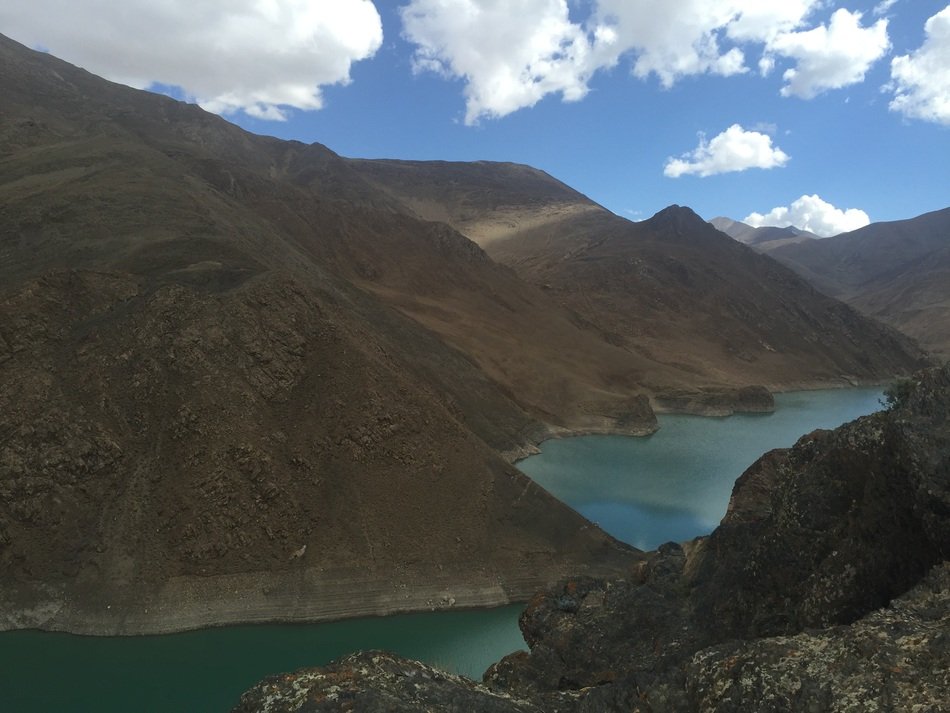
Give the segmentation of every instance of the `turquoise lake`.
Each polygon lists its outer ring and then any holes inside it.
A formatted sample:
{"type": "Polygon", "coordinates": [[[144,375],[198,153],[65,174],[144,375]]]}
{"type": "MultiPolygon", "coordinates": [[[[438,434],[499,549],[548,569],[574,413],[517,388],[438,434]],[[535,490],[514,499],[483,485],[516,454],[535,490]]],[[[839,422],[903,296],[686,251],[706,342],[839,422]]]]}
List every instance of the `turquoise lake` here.
{"type": "MultiPolygon", "coordinates": [[[[182,712],[226,711],[236,704],[240,693],[265,675],[323,664],[354,649],[383,648],[477,678],[491,662],[525,645],[516,626],[520,605],[490,610],[417,614],[310,625],[229,627],[153,637],[87,637],[29,631],[0,633],[0,693],[3,711],[182,712]]],[[[721,419],[684,416],[660,416],[661,430],[647,438],[592,436],[545,442],[541,454],[522,461],[518,466],[560,498],[619,538],[644,549],[710,532],[724,513],[735,478],[768,449],[792,445],[799,436],[816,428],[829,428],[880,408],[881,389],[851,389],[778,395],[775,414],[741,415],[721,419]]]]}
{"type": "Polygon", "coordinates": [[[724,516],[735,480],[755,460],[770,449],[792,446],[799,437],[818,428],[831,428],[880,409],[883,392],[879,387],[776,394],[776,411],[768,414],[741,414],[723,418],[676,415],[660,415],[660,430],[647,438],[625,438],[613,436],[589,436],[544,442],[541,453],[519,462],[518,467],[566,503],[622,541],[648,551],[667,541],[683,541],[712,531],[724,516]]]}

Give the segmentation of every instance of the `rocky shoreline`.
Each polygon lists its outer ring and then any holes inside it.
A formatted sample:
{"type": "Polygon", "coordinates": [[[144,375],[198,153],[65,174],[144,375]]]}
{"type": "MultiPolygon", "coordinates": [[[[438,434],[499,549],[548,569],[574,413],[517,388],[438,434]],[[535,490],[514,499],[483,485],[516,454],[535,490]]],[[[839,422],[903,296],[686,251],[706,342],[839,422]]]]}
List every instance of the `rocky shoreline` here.
{"type": "Polygon", "coordinates": [[[737,481],[726,519],[711,535],[688,543],[663,545],[626,578],[574,577],[534,597],[521,617],[521,626],[531,652],[510,655],[489,669],[481,685],[431,673],[423,666],[379,654],[350,657],[328,667],[269,678],[246,693],[236,711],[366,711],[435,709],[447,711],[632,711],[947,710],[950,683],[950,365],[921,374],[890,391],[890,408],[833,430],[808,433],[793,448],[767,453],[737,481]]]}
{"type": "MultiPolygon", "coordinates": [[[[1,596],[0,630],[35,629],[101,636],[121,636],[167,634],[209,627],[252,624],[311,623],[416,612],[487,608],[527,602],[534,593],[567,576],[569,567],[543,567],[520,576],[505,576],[482,571],[477,563],[472,563],[467,577],[435,567],[419,567],[386,573],[330,572],[314,567],[287,573],[249,573],[200,577],[176,577],[156,590],[132,587],[117,591],[115,597],[98,601],[46,585],[40,589],[5,591],[1,596]]],[[[589,568],[590,575],[616,576],[621,567],[600,565],[589,568]]]]}

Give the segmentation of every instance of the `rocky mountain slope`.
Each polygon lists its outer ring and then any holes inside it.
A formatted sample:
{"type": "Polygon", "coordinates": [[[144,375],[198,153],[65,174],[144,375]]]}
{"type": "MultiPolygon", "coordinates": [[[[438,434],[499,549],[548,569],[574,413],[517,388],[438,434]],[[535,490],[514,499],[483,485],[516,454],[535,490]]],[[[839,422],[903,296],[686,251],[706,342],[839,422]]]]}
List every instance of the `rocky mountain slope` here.
{"type": "Polygon", "coordinates": [[[646,221],[633,223],[614,215],[544,173],[524,166],[394,161],[351,161],[351,165],[368,181],[423,218],[446,221],[483,247],[490,257],[514,269],[520,277],[542,289],[642,365],[638,380],[655,394],[714,385],[724,387],[756,383],[776,387],[863,379],[900,368],[915,347],[891,330],[884,329],[822,294],[789,270],[726,237],[687,208],[672,206],[646,221]],[[648,366],[652,363],[677,370],[675,377],[648,366]]]}
{"type": "MultiPolygon", "coordinates": [[[[195,107],[109,83],[55,59],[0,38],[0,523],[0,626],[60,628],[94,633],[156,631],[235,621],[313,619],[455,605],[485,605],[520,599],[575,567],[612,572],[638,558],[531,483],[499,455],[532,444],[550,427],[538,414],[571,423],[556,407],[609,369],[615,388],[594,401],[597,424],[623,416],[630,431],[651,429],[652,413],[630,377],[624,378],[620,352],[560,385],[566,366],[554,346],[540,352],[551,369],[522,388],[509,388],[472,358],[398,309],[400,284],[436,311],[446,294],[472,292],[498,312],[517,316],[498,330],[512,330],[552,312],[549,331],[567,330],[578,352],[586,355],[584,331],[539,291],[522,284],[454,230],[395,213],[392,205],[328,149],[253,136],[195,107]]],[[[515,375],[526,369],[514,349],[515,375]]]]}
{"type": "Polygon", "coordinates": [[[771,256],[795,270],[824,292],[847,302],[859,310],[899,329],[917,339],[923,346],[944,357],[950,356],[950,207],[907,220],[877,223],[827,239],[784,245],[769,251],[771,256]]]}
{"type": "Polygon", "coordinates": [[[357,655],[327,667],[272,677],[246,693],[234,711],[289,711],[306,702],[309,711],[410,710],[412,705],[447,711],[629,711],[944,710],[950,702],[950,412],[950,365],[921,374],[894,390],[890,408],[833,430],[808,433],[792,448],[767,453],[737,481],[726,517],[711,535],[680,545],[669,543],[650,555],[633,576],[617,580],[572,578],[532,599],[520,621],[530,652],[513,654],[490,668],[479,685],[379,653],[357,655]]]}

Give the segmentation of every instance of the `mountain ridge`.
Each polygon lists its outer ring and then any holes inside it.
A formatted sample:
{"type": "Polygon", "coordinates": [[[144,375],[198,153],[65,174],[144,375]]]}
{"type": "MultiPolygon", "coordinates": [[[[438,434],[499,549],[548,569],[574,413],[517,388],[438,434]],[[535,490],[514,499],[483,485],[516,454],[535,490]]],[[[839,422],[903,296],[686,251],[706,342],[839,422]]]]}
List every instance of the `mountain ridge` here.
{"type": "MultiPolygon", "coordinates": [[[[405,265],[384,253],[367,262],[379,231],[464,280],[511,281],[467,240],[442,226],[403,217],[329,149],[251,135],[195,107],[105,82],[58,60],[0,38],[0,134],[4,148],[0,160],[0,362],[4,363],[0,386],[0,579],[0,628],[35,627],[99,633],[138,633],[243,621],[300,620],[523,600],[544,583],[578,567],[617,571],[640,557],[546,494],[506,462],[500,453],[518,453],[544,436],[547,427],[475,364],[474,360],[347,277],[405,265]],[[439,525],[452,512],[452,527],[439,525]]],[[[652,413],[646,405],[630,428],[650,428],[652,413]]]]}
{"type": "MultiPolygon", "coordinates": [[[[545,290],[561,304],[603,334],[604,339],[649,362],[667,363],[680,372],[681,384],[673,386],[662,373],[644,371],[644,383],[652,393],[714,385],[729,389],[755,382],[774,389],[848,382],[882,366],[862,365],[869,350],[827,331],[815,334],[813,325],[829,320],[837,322],[836,332],[853,335],[862,319],[814,293],[813,288],[731,240],[727,241],[692,211],[674,205],[637,224],[619,217],[539,171],[521,193],[511,193],[503,206],[491,200],[491,210],[480,214],[476,209],[486,197],[480,190],[484,166],[470,170],[463,164],[358,159],[353,165],[397,199],[421,184],[427,197],[428,219],[444,220],[482,246],[491,258],[512,268],[521,278],[545,290]],[[700,288],[723,295],[729,310],[717,310],[716,304],[689,292],[700,288]],[[765,332],[771,322],[785,326],[793,338],[765,332]],[[829,354],[851,353],[846,365],[828,363],[829,354]],[[792,303],[809,304],[810,310],[804,324],[792,303]],[[765,303],[782,318],[775,319],[760,305],[765,303]],[[781,299],[775,300],[776,283],[784,292],[781,299]]],[[[875,350],[887,353],[903,340],[894,333],[873,329],[875,336],[862,336],[875,342],[875,350]]]]}

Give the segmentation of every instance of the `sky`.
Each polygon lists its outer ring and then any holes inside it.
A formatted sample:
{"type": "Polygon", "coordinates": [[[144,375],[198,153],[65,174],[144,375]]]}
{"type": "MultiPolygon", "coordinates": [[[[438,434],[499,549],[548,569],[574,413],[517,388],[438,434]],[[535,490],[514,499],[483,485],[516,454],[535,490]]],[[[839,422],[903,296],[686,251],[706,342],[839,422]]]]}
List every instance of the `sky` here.
{"type": "Polygon", "coordinates": [[[690,207],[707,219],[722,215],[757,225],[793,225],[827,236],[877,221],[903,219],[950,206],[950,4],[943,0],[358,0],[4,0],[0,7],[0,33],[116,81],[195,102],[252,132],[324,145],[347,157],[519,162],[541,168],[619,215],[638,221],[673,203],[690,207]]]}

